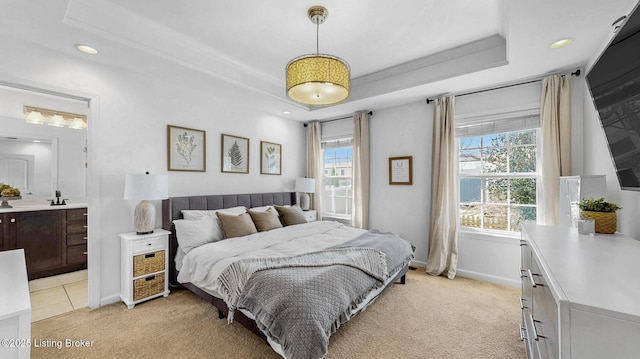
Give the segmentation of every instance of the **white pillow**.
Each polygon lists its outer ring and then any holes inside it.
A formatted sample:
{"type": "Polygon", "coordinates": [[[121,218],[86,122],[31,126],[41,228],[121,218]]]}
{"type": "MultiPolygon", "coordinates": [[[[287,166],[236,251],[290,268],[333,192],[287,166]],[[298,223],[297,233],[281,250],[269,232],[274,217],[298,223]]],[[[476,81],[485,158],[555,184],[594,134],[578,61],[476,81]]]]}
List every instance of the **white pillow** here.
{"type": "Polygon", "coordinates": [[[257,207],[253,207],[249,209],[250,211],[255,212],[266,212],[270,209],[275,210],[274,206],[273,205],[269,205],[267,206],[257,207]]]}
{"type": "Polygon", "coordinates": [[[209,210],[183,210],[181,211],[185,220],[196,220],[205,217],[210,217],[217,218],[216,213],[221,213],[231,215],[239,215],[245,213],[247,209],[243,206],[234,207],[225,209],[209,210]]]}
{"type": "Polygon", "coordinates": [[[192,249],[208,243],[214,242],[224,239],[223,234],[218,224],[218,219],[211,217],[204,217],[197,220],[188,220],[182,219],[174,220],[173,222],[175,226],[177,239],[179,246],[186,254],[192,249]]]}

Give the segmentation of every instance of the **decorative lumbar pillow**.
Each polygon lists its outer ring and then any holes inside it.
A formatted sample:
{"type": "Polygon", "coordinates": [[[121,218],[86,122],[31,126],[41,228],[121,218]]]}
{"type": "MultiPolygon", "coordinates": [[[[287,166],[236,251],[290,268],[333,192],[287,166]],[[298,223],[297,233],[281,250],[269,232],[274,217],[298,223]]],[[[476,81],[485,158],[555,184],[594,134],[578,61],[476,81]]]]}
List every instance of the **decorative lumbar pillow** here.
{"type": "Polygon", "coordinates": [[[191,220],[179,219],[173,221],[176,231],[177,240],[180,248],[186,253],[188,253],[192,249],[208,243],[215,242],[223,239],[223,234],[217,222],[217,218],[207,217],[196,220],[191,220]]]}
{"type": "Polygon", "coordinates": [[[247,235],[256,233],[258,232],[254,223],[248,213],[244,213],[239,215],[230,215],[219,213],[217,215],[225,238],[239,237],[247,235]]]}
{"type": "Polygon", "coordinates": [[[224,209],[208,210],[183,210],[181,211],[183,215],[184,219],[191,220],[196,220],[205,217],[214,217],[215,219],[217,213],[221,213],[231,215],[238,215],[246,212],[246,207],[242,206],[228,208],[224,209]]]}
{"type": "Polygon", "coordinates": [[[298,224],[307,223],[307,220],[304,215],[300,207],[296,205],[292,206],[276,206],[275,207],[279,214],[280,220],[284,227],[285,226],[294,225],[298,224]]]}
{"type": "Polygon", "coordinates": [[[256,228],[260,232],[283,227],[275,209],[270,208],[263,212],[250,210],[248,212],[256,227],[256,228]]]}
{"type": "Polygon", "coordinates": [[[249,211],[258,212],[265,212],[269,210],[270,209],[275,211],[275,209],[273,205],[267,205],[269,206],[254,207],[250,208],[249,211]]]}

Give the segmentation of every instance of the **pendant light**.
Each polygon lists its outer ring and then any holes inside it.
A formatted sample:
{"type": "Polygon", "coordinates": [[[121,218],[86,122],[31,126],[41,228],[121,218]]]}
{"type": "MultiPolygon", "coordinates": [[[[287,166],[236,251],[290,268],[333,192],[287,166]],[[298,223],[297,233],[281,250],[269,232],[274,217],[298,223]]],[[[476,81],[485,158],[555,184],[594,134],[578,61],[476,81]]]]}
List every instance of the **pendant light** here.
{"type": "Polygon", "coordinates": [[[319,25],[325,21],[328,15],[328,10],[320,5],[309,8],[307,14],[312,23],[316,24],[316,53],[301,56],[293,59],[286,65],[286,87],[287,95],[293,100],[303,104],[315,106],[323,106],[335,104],[343,101],[348,98],[350,91],[350,66],[342,59],[335,56],[319,53],[319,25]]]}

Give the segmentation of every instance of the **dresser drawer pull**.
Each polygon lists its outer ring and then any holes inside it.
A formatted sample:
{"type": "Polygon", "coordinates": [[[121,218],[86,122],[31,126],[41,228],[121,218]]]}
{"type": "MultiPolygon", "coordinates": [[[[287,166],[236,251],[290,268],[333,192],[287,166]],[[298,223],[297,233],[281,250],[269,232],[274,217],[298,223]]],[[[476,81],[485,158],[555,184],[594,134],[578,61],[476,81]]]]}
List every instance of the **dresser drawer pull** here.
{"type": "Polygon", "coordinates": [[[88,213],[83,213],[83,216],[88,216],[88,213]]]}
{"type": "Polygon", "coordinates": [[[155,253],[148,253],[150,254],[146,254],[145,257],[146,258],[153,258],[155,257],[155,253]]]}
{"type": "Polygon", "coordinates": [[[525,306],[523,302],[524,302],[528,301],[520,296],[519,299],[520,306],[521,310],[525,308],[527,308],[529,307],[525,306]]]}
{"type": "Polygon", "coordinates": [[[84,255],[87,255],[89,253],[87,252],[83,252],[84,255]]]}
{"type": "Polygon", "coordinates": [[[145,280],[146,281],[150,281],[155,280],[155,275],[151,275],[153,276],[146,277],[145,280]]]}
{"type": "Polygon", "coordinates": [[[532,332],[534,341],[539,341],[540,338],[546,338],[545,336],[541,335],[538,334],[537,331],[535,323],[541,323],[541,322],[537,320],[536,321],[530,313],[529,316],[531,326],[533,333],[532,332]]]}
{"type": "Polygon", "coordinates": [[[84,225],[83,228],[86,229],[89,227],[86,225],[84,225]]]}
{"type": "Polygon", "coordinates": [[[543,284],[539,283],[536,282],[534,276],[538,275],[540,274],[536,274],[532,273],[530,269],[527,269],[528,277],[532,287],[535,288],[538,286],[544,286],[543,284]]]}
{"type": "Polygon", "coordinates": [[[526,330],[523,326],[520,326],[520,340],[523,341],[528,339],[525,334],[526,330]]]}
{"type": "Polygon", "coordinates": [[[520,246],[527,246],[529,245],[525,242],[527,241],[522,240],[520,240],[520,246]]]}
{"type": "Polygon", "coordinates": [[[83,237],[84,240],[88,240],[88,237],[83,237]]]}
{"type": "Polygon", "coordinates": [[[16,221],[16,219],[15,218],[11,218],[10,222],[13,223],[17,222],[16,221]]]}

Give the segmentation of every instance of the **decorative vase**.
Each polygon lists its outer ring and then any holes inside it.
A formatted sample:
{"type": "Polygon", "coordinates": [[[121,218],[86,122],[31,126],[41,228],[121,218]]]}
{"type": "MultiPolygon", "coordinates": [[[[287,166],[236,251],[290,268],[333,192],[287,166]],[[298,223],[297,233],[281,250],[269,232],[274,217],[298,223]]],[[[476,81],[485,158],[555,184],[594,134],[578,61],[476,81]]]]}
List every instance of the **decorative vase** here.
{"type": "Polygon", "coordinates": [[[612,234],[616,232],[617,226],[617,216],[616,212],[603,212],[585,211],[581,211],[581,218],[586,219],[593,219],[595,222],[595,232],[598,233],[612,234]]]}

